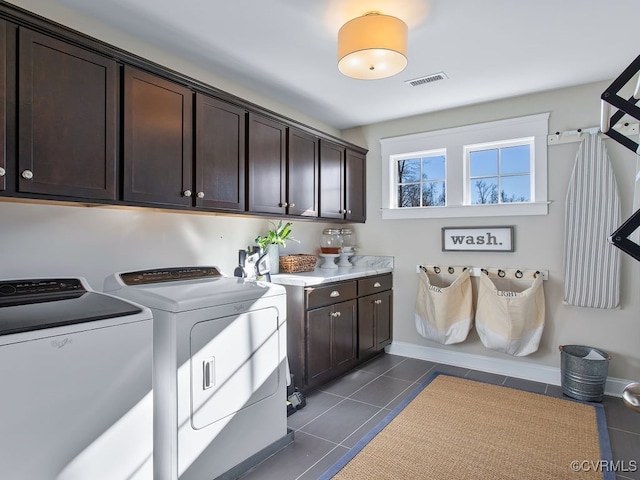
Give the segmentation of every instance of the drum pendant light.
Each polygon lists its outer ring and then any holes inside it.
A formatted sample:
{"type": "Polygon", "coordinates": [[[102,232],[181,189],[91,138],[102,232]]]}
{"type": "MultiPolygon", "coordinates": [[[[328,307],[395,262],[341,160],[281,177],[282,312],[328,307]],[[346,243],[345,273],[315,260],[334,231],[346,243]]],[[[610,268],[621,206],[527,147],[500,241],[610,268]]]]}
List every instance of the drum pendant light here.
{"type": "Polygon", "coordinates": [[[407,66],[407,43],[408,29],[406,24],[400,19],[377,12],[368,12],[362,16],[351,20],[342,26],[338,34],[338,69],[345,75],[357,79],[379,79],[389,77],[399,73],[407,66]]]}

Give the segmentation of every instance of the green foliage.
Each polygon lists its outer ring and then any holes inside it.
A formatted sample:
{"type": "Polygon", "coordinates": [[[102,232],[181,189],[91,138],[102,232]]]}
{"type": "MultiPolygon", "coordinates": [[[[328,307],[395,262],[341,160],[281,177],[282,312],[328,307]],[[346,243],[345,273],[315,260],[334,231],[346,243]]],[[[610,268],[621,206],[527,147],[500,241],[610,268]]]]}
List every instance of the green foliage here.
{"type": "Polygon", "coordinates": [[[255,242],[257,244],[264,250],[268,245],[273,244],[280,245],[286,248],[286,241],[292,241],[299,242],[291,237],[292,223],[288,221],[284,226],[281,220],[277,226],[272,222],[268,222],[274,227],[268,231],[266,236],[260,236],[256,237],[255,242]]]}

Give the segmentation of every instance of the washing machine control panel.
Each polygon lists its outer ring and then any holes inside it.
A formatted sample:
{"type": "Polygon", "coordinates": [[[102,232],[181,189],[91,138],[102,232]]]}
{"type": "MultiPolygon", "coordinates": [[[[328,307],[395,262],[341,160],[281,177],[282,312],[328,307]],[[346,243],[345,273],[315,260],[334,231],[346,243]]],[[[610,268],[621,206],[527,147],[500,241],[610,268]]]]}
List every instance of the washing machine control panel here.
{"type": "Polygon", "coordinates": [[[12,298],[35,295],[52,295],[57,294],[62,295],[82,293],[86,291],[84,287],[79,279],[30,279],[26,280],[22,280],[0,281],[0,299],[12,297],[12,298]]]}
{"type": "Polygon", "coordinates": [[[137,285],[166,282],[172,281],[221,277],[222,274],[217,267],[177,267],[170,268],[131,272],[121,274],[120,276],[123,282],[127,285],[137,285]]]}

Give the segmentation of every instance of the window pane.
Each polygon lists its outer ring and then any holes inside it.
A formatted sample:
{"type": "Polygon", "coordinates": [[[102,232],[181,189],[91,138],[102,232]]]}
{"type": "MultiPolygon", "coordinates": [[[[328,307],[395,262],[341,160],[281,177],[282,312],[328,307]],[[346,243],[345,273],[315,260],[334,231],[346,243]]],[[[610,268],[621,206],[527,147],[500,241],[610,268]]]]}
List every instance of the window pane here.
{"type": "Polygon", "coordinates": [[[420,207],[420,184],[410,184],[408,185],[403,185],[399,186],[398,193],[398,207],[420,207]]]}
{"type": "Polygon", "coordinates": [[[470,151],[470,176],[474,177],[496,175],[498,174],[498,149],[492,149],[490,150],[470,151]]]}
{"type": "Polygon", "coordinates": [[[420,166],[421,162],[420,159],[410,159],[408,160],[402,160],[398,161],[398,183],[416,182],[420,180],[420,166]]]}
{"type": "Polygon", "coordinates": [[[438,155],[440,156],[427,157],[422,159],[422,180],[437,180],[446,178],[445,169],[445,155],[438,155]]]}
{"type": "Polygon", "coordinates": [[[505,203],[516,202],[526,202],[530,201],[530,175],[519,175],[517,176],[502,177],[501,182],[501,202],[505,203]]]}
{"type": "Polygon", "coordinates": [[[486,178],[479,180],[471,180],[471,204],[489,204],[498,203],[498,180],[496,176],[491,178],[486,178]]]}
{"type": "Polygon", "coordinates": [[[508,147],[501,149],[500,172],[501,175],[516,173],[530,173],[530,145],[522,145],[520,146],[508,147]]]}
{"type": "Polygon", "coordinates": [[[441,181],[439,182],[429,182],[423,184],[422,195],[422,206],[445,206],[445,182],[441,181]]]}

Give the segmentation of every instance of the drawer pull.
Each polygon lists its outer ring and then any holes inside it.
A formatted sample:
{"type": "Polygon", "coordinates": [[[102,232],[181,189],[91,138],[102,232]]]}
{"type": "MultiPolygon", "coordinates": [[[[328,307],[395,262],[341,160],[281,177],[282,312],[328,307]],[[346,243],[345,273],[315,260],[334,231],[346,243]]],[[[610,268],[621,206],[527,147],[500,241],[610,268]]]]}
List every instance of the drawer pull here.
{"type": "Polygon", "coordinates": [[[377,305],[380,305],[382,302],[381,298],[376,300],[373,302],[377,305]]]}
{"type": "Polygon", "coordinates": [[[336,290],[335,290],[331,292],[330,295],[331,298],[339,297],[340,296],[340,292],[336,290]]]}
{"type": "Polygon", "coordinates": [[[381,284],[380,283],[376,281],[373,286],[375,288],[380,288],[381,286],[381,284]]]}

